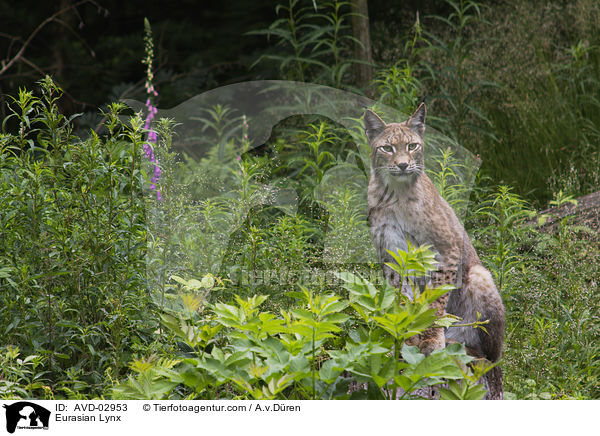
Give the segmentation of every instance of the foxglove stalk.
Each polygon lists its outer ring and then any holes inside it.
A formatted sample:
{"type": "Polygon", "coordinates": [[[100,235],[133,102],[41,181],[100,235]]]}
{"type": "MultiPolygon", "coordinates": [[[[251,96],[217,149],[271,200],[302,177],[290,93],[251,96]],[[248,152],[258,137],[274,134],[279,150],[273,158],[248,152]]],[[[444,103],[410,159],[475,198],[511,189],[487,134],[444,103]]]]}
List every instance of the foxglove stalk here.
{"type": "Polygon", "coordinates": [[[144,128],[148,133],[147,140],[143,148],[146,156],[153,165],[153,174],[151,180],[150,189],[156,192],[157,199],[161,201],[161,193],[157,189],[156,185],[161,175],[161,171],[158,165],[158,160],[154,153],[154,147],[157,143],[157,136],[156,131],[151,130],[152,122],[157,112],[157,108],[152,103],[152,98],[159,96],[153,85],[153,75],[152,66],[154,53],[153,50],[153,42],[151,29],[148,20],[144,19],[145,34],[144,37],[146,58],[141,61],[147,66],[145,88],[148,95],[146,102],[147,113],[145,120],[144,128]]]}

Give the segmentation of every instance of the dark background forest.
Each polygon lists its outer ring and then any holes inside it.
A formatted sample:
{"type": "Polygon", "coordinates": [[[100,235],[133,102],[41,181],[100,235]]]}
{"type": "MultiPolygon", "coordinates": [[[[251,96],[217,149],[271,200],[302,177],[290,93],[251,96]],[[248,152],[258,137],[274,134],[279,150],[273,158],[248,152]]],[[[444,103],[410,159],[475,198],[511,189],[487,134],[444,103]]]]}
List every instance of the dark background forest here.
{"type": "MultiPolygon", "coordinates": [[[[71,111],[91,110],[120,96],[142,95],[144,67],[139,61],[144,57],[143,34],[143,19],[148,17],[153,29],[157,52],[156,67],[161,87],[171,85],[168,93],[161,97],[161,106],[170,107],[200,92],[227,84],[246,80],[280,78],[277,69],[262,67],[250,68],[256,59],[277,42],[264,37],[245,35],[249,31],[266,28],[278,17],[275,10],[278,1],[256,0],[240,0],[225,2],[207,0],[191,1],[167,2],[122,2],[114,1],[86,2],[61,16],[59,21],[48,24],[29,45],[25,57],[31,64],[21,61],[1,77],[1,92],[5,94],[22,86],[30,86],[45,73],[50,74],[69,94],[63,104],[71,111]],[[172,85],[177,81],[181,83],[176,88],[172,85]]],[[[2,21],[2,53],[7,59],[16,53],[25,39],[49,16],[77,2],[65,0],[44,2],[25,1],[17,3],[4,2],[0,5],[2,21]]],[[[382,40],[391,43],[414,24],[416,13],[445,15],[452,8],[440,1],[372,1],[368,4],[371,24],[380,29],[382,40]]]]}
{"type": "MultiPolygon", "coordinates": [[[[420,98],[429,95],[430,113],[447,122],[433,125],[458,140],[471,151],[482,156],[484,173],[498,182],[508,182],[537,205],[544,206],[551,198],[551,189],[569,191],[578,195],[591,192],[598,179],[591,165],[597,162],[598,143],[587,119],[596,125],[597,24],[598,6],[592,1],[498,1],[457,3],[468,7],[467,17],[442,20],[456,12],[450,3],[441,1],[396,1],[370,0],[368,6],[371,60],[370,79],[392,67],[409,68],[408,86],[420,98]],[[549,128],[543,126],[548,118],[556,118],[549,128]],[[570,125],[573,139],[562,125],[570,125]],[[538,151],[544,155],[542,163],[536,157],[538,151]],[[515,141],[525,143],[515,151],[515,141]]],[[[30,87],[47,73],[66,91],[60,105],[66,114],[87,113],[78,123],[89,128],[99,121],[97,108],[122,98],[144,100],[143,19],[147,17],[153,29],[156,54],[154,62],[156,88],[161,89],[157,104],[160,108],[170,108],[199,93],[223,85],[256,79],[302,79],[381,96],[384,88],[395,85],[385,79],[368,83],[347,72],[339,79],[325,79],[314,72],[301,77],[282,60],[294,50],[281,33],[268,35],[266,29],[289,16],[286,8],[277,9],[277,1],[195,2],[76,2],[66,1],[1,3],[2,30],[0,50],[6,65],[28,41],[24,51],[0,76],[0,98],[22,87],[30,87]],[[27,41],[38,26],[49,18],[53,18],[27,41]],[[280,56],[279,60],[269,61],[268,56],[280,56]]],[[[327,13],[328,2],[285,3],[281,6],[293,5],[294,14],[327,13]]],[[[351,23],[350,5],[341,3],[339,33],[346,38],[356,32],[351,23]]],[[[339,39],[338,59],[352,62],[353,41],[339,39]]],[[[305,44],[306,57],[320,57],[313,43],[305,44]]],[[[276,25],[279,30],[289,27],[289,22],[276,25]]],[[[297,38],[308,37],[299,28],[297,38]]],[[[1,115],[6,116],[6,106],[1,104],[1,115]]],[[[317,20],[309,25],[325,26],[317,20]]]]}

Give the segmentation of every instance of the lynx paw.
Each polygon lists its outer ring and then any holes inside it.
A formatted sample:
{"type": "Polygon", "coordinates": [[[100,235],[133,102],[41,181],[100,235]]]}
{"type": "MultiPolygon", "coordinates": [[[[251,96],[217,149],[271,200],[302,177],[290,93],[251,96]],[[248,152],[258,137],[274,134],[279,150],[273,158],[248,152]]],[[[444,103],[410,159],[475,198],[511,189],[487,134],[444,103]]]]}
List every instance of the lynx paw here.
{"type": "Polygon", "coordinates": [[[419,343],[419,348],[421,353],[428,355],[432,353],[433,351],[444,348],[446,346],[444,333],[442,329],[437,329],[433,332],[424,332],[423,336],[419,343]]]}

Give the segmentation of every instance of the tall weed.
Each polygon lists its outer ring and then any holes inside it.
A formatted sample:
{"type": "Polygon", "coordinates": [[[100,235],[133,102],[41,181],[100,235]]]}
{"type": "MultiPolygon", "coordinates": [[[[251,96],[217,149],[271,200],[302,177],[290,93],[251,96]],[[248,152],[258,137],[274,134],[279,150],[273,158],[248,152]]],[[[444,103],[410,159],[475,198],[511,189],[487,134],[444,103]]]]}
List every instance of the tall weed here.
{"type": "Polygon", "coordinates": [[[355,39],[351,33],[351,11],[350,2],[335,0],[318,3],[304,0],[290,0],[285,4],[279,4],[276,8],[277,15],[281,17],[277,19],[266,29],[252,31],[247,34],[254,35],[265,35],[269,38],[276,38],[278,51],[262,55],[254,64],[266,61],[276,62],[284,79],[326,84],[338,88],[344,84],[349,85],[350,68],[355,61],[352,57],[352,49],[355,39]]]}
{"type": "Polygon", "coordinates": [[[141,194],[144,181],[140,168],[140,151],[142,144],[141,118],[133,116],[127,126],[118,121],[119,105],[112,105],[105,125],[107,132],[103,137],[91,132],[89,138],[81,139],[72,134],[71,120],[61,114],[56,103],[63,92],[48,77],[40,82],[41,98],[24,89],[9,103],[13,113],[7,118],[18,122],[17,131],[3,131],[0,188],[0,262],[4,273],[0,279],[0,316],[2,328],[2,343],[17,346],[24,354],[42,356],[38,371],[44,373],[51,390],[58,396],[76,382],[79,390],[97,395],[103,389],[105,371],[110,367],[115,375],[121,374],[133,349],[149,340],[153,323],[148,316],[148,299],[144,292],[145,210],[141,194]]]}

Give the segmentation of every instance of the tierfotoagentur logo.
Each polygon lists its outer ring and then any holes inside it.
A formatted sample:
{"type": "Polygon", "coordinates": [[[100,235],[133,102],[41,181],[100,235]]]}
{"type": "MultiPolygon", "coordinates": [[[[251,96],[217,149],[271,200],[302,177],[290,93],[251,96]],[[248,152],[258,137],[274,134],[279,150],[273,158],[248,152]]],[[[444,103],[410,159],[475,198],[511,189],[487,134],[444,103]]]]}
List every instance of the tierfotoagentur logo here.
{"type": "MultiPolygon", "coordinates": [[[[217,285],[212,278],[208,287],[190,280],[198,275],[225,279],[236,286],[247,287],[292,286],[296,283],[334,283],[334,270],[379,264],[369,231],[366,196],[370,167],[370,152],[361,122],[365,108],[375,108],[387,119],[406,119],[407,115],[363,96],[326,86],[288,81],[253,81],[224,86],[196,96],[170,109],[158,109],[154,120],[170,119],[173,134],[165,134],[165,124],[157,120],[150,127],[159,137],[154,150],[161,166],[158,197],[152,190],[148,196],[147,213],[153,239],[150,243],[147,270],[153,296],[160,306],[178,310],[173,278],[189,288],[211,290],[217,285]],[[314,248],[297,247],[291,242],[293,233],[299,235],[294,241],[310,240],[314,248]],[[323,152],[324,142],[337,149],[337,156],[323,152]],[[305,119],[317,119],[316,128],[303,126],[305,119]],[[308,228],[318,214],[321,228],[308,228]],[[279,165],[281,155],[287,156],[289,166],[279,165]]],[[[477,158],[453,140],[429,129],[425,167],[440,171],[440,163],[454,162],[447,185],[465,187],[451,199],[459,217],[464,216],[474,178],[479,166],[477,158]]],[[[144,111],[144,102],[125,100],[126,104],[135,111],[144,111]]]]}
{"type": "Polygon", "coordinates": [[[34,403],[25,401],[21,401],[10,405],[4,405],[6,418],[6,428],[9,433],[14,433],[16,429],[25,429],[29,430],[36,429],[48,429],[51,412],[45,408],[34,403]]]}

